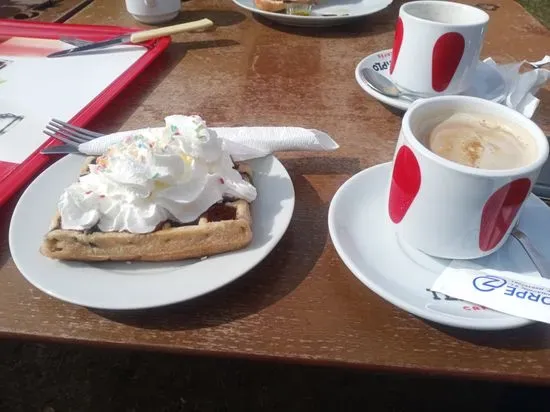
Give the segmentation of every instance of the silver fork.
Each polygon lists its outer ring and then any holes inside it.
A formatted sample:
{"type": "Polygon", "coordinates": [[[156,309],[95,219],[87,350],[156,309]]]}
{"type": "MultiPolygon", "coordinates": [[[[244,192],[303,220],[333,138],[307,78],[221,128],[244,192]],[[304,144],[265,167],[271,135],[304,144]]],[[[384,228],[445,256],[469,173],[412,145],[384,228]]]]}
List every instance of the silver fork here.
{"type": "Polygon", "coordinates": [[[77,47],[85,45],[92,43],[93,42],[89,41],[72,37],[66,37],[62,36],[59,40],[66,43],[77,47]]]}
{"type": "MultiPolygon", "coordinates": [[[[47,135],[61,141],[77,150],[81,143],[85,143],[96,138],[103,136],[102,134],[78,127],[56,119],[52,119],[48,124],[43,132],[47,135]]],[[[60,153],[60,147],[58,146],[43,149],[41,153],[45,154],[60,153]]]]}

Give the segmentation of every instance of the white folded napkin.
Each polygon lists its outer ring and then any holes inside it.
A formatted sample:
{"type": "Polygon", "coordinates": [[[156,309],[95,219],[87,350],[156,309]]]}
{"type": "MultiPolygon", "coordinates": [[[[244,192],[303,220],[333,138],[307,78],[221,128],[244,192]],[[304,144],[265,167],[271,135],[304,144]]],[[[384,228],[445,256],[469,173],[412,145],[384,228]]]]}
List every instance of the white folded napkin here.
{"type": "MultiPolygon", "coordinates": [[[[338,149],[339,145],[329,136],[324,132],[313,129],[308,129],[297,127],[222,127],[218,128],[212,128],[224,142],[224,147],[231,155],[234,161],[241,161],[265,156],[274,152],[285,151],[330,151],[338,149]]],[[[102,154],[113,144],[118,142],[127,136],[137,134],[146,129],[113,133],[79,145],[79,151],[87,155],[97,156],[102,154]]]]}
{"type": "Polygon", "coordinates": [[[550,61],[550,56],[547,56],[538,62],[530,62],[524,61],[499,65],[490,58],[485,59],[484,62],[496,68],[503,77],[506,84],[507,94],[504,104],[516,110],[525,116],[531,118],[535,112],[540,102],[535,96],[537,92],[550,78],[550,71],[546,69],[536,69],[520,74],[519,71],[521,66],[526,63],[532,66],[543,64],[550,61]]]}

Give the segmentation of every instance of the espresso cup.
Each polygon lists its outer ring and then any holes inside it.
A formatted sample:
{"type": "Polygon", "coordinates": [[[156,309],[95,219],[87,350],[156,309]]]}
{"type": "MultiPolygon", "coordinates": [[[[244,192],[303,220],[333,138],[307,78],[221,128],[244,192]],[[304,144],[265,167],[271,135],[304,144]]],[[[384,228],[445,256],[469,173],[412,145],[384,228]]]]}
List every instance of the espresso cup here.
{"type": "Polygon", "coordinates": [[[127,10],[136,20],[148,24],[156,24],[169,21],[177,17],[180,11],[181,5],[181,0],[125,0],[127,10]]]}
{"type": "Polygon", "coordinates": [[[487,13],[475,7],[452,2],[440,1],[416,1],[401,5],[395,31],[395,36],[390,67],[390,76],[394,83],[404,91],[426,97],[440,95],[459,94],[467,90],[473,83],[485,32],[489,17],[487,13]]]}
{"type": "Polygon", "coordinates": [[[521,114],[505,106],[478,98],[462,96],[442,96],[415,101],[404,116],[394,156],[388,196],[388,214],[400,241],[430,256],[451,259],[472,259],[489,255],[497,250],[505,243],[518,219],[520,210],[548,157],[549,147],[547,137],[536,124],[521,114]],[[477,168],[460,164],[437,155],[426,146],[426,130],[436,126],[442,116],[464,112],[501,119],[504,125],[513,125],[526,132],[533,147],[533,155],[527,163],[519,167],[499,170],[477,168]]]}

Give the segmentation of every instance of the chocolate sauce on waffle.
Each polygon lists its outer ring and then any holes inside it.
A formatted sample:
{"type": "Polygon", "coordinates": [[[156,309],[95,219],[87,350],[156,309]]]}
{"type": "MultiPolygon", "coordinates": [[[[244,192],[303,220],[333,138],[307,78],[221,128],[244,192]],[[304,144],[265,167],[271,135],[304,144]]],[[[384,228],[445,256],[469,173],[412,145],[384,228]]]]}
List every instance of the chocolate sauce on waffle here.
{"type": "Polygon", "coordinates": [[[210,222],[214,222],[228,220],[236,220],[236,208],[228,206],[223,203],[217,203],[209,208],[206,213],[207,220],[210,222]]]}

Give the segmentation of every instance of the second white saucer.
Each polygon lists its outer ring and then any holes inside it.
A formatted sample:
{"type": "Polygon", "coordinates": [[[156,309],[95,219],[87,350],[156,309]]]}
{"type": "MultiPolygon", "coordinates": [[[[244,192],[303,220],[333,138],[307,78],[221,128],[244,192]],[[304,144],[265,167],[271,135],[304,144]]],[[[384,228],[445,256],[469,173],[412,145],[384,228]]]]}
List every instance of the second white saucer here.
{"type": "MultiPolygon", "coordinates": [[[[405,98],[397,98],[389,97],[380,93],[371,87],[363,78],[360,73],[362,69],[368,68],[372,69],[385,76],[389,77],[389,70],[392,54],[392,50],[388,49],[370,55],[364,58],[357,66],[355,72],[356,81],[364,91],[376,99],[388,105],[401,110],[407,110],[412,103],[411,101],[405,98]]],[[[476,72],[474,83],[470,89],[462,94],[481,98],[499,103],[505,99],[506,95],[506,88],[505,81],[497,70],[492,66],[483,62],[479,62],[476,72]]]]}

